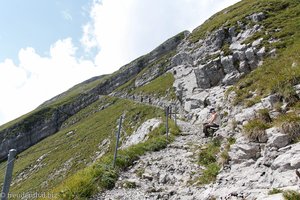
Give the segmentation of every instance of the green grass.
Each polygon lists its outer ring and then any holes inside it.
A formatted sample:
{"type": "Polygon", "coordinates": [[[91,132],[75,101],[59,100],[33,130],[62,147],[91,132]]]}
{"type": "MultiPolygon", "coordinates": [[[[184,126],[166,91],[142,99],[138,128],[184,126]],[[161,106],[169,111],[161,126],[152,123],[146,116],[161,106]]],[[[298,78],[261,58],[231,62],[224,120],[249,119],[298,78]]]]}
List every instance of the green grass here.
{"type": "Polygon", "coordinates": [[[236,139],[232,137],[228,137],[230,138],[227,138],[227,142],[223,151],[221,152],[220,157],[220,158],[222,165],[228,164],[230,158],[229,153],[229,152],[231,145],[235,144],[236,140],[236,139]]]}
{"type": "Polygon", "coordinates": [[[220,149],[220,141],[215,139],[214,139],[205,146],[203,150],[202,149],[198,156],[198,162],[200,165],[207,166],[212,163],[217,161],[216,155],[219,153],[220,149]]]}
{"type": "Polygon", "coordinates": [[[300,136],[300,116],[297,114],[293,112],[291,112],[289,113],[280,115],[280,116],[276,118],[273,124],[281,129],[282,132],[289,135],[291,139],[291,142],[295,143],[299,142],[300,136]]]}
{"type": "Polygon", "coordinates": [[[203,184],[207,184],[215,181],[220,169],[220,167],[217,161],[217,155],[220,151],[221,142],[219,140],[215,139],[213,139],[207,144],[203,150],[201,150],[198,156],[198,164],[204,166],[205,166],[205,171],[204,169],[201,176],[200,176],[198,180],[198,184],[203,185],[203,184]]]}
{"type": "Polygon", "coordinates": [[[169,97],[169,99],[176,99],[175,90],[174,92],[173,84],[175,80],[174,76],[170,73],[167,73],[155,79],[148,84],[145,85],[135,89],[130,93],[136,94],[140,94],[153,96],[157,98],[158,97],[169,97]]]}
{"type": "Polygon", "coordinates": [[[275,188],[274,188],[268,192],[268,195],[271,195],[281,193],[283,192],[283,190],[275,188]]]}
{"type": "Polygon", "coordinates": [[[285,190],[274,188],[268,192],[269,195],[278,194],[278,193],[282,193],[285,200],[300,200],[300,193],[296,191],[290,190],[285,190]]]}
{"type": "Polygon", "coordinates": [[[283,192],[284,199],[287,200],[300,200],[300,194],[299,192],[290,190],[287,190],[283,192]]]}
{"type": "Polygon", "coordinates": [[[243,126],[243,131],[247,138],[248,137],[250,140],[255,141],[259,141],[259,138],[266,134],[265,131],[267,129],[271,127],[270,124],[268,124],[260,119],[252,119],[254,120],[250,120],[247,124],[243,126]]]}
{"type": "MultiPolygon", "coordinates": [[[[245,23],[247,22],[246,17],[254,13],[259,12],[264,12],[267,16],[266,22],[262,22],[268,29],[272,29],[281,28],[290,16],[293,17],[298,16],[299,12],[296,10],[292,10],[300,3],[296,0],[291,0],[287,1],[283,0],[244,0],[217,13],[211,17],[200,26],[195,29],[191,34],[189,38],[191,42],[196,42],[200,39],[202,39],[209,33],[221,27],[228,27],[237,26],[237,20],[245,23]],[[286,13],[292,11],[292,12],[287,15],[286,13]]],[[[293,28],[291,30],[279,33],[276,34],[282,37],[290,35],[295,32],[293,28]]],[[[287,23],[293,23],[292,21],[287,23]]]]}
{"type": "MultiPolygon", "coordinates": [[[[110,142],[108,153],[113,151],[114,145],[114,133],[116,130],[117,122],[121,114],[125,113],[125,119],[123,124],[126,132],[130,133],[146,120],[155,117],[161,117],[164,115],[163,111],[157,108],[136,103],[126,100],[122,100],[109,97],[105,97],[94,103],[82,110],[65,122],[65,128],[53,135],[45,139],[18,155],[20,157],[16,160],[14,170],[13,181],[16,181],[16,176],[23,172],[29,176],[26,179],[12,185],[11,190],[12,193],[17,193],[37,191],[41,192],[49,189],[61,183],[64,179],[68,177],[92,163],[94,154],[101,149],[98,147],[104,139],[108,139],[110,142]],[[55,176],[53,175],[69,161],[69,165],[65,171],[55,176]],[[103,110],[98,109],[108,103],[113,104],[103,110]],[[36,162],[40,157],[46,154],[41,162],[36,162]],[[30,169],[34,169],[31,173],[30,169]],[[39,163],[41,166],[37,167],[39,163]]],[[[5,163],[0,163],[0,169],[5,163]]],[[[0,182],[4,179],[1,175],[0,182]]]]}

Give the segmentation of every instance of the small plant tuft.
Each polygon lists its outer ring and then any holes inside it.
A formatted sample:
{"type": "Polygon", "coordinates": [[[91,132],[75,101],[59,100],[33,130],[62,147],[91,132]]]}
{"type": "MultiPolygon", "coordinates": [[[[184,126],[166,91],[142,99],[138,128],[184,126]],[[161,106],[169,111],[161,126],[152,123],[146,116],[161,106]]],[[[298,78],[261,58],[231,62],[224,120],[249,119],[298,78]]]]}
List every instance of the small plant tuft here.
{"type": "Polygon", "coordinates": [[[289,190],[283,192],[283,197],[284,195],[285,200],[300,200],[300,193],[295,191],[289,190]]]}
{"type": "Polygon", "coordinates": [[[271,195],[281,193],[283,192],[283,190],[275,188],[274,188],[268,192],[268,195],[271,195]]]}
{"type": "Polygon", "coordinates": [[[270,125],[266,123],[260,119],[254,119],[250,121],[245,125],[243,127],[244,134],[248,137],[247,138],[251,140],[251,141],[260,142],[262,137],[264,137],[266,133],[265,132],[266,129],[270,128],[270,125]]]}

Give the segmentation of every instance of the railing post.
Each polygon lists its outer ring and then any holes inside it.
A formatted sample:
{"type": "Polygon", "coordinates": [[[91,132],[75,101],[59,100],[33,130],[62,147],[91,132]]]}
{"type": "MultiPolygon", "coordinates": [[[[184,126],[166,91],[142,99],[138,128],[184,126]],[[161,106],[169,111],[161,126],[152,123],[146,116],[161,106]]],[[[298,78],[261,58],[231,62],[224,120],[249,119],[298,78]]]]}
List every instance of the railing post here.
{"type": "Polygon", "coordinates": [[[117,156],[118,146],[120,135],[122,123],[122,120],[123,116],[121,116],[119,122],[118,133],[117,131],[116,145],[114,154],[113,167],[114,169],[115,167],[117,156]]]}
{"type": "Polygon", "coordinates": [[[168,125],[169,111],[169,105],[166,109],[166,136],[168,141],[168,137],[169,129],[168,125]]]}
{"type": "Polygon", "coordinates": [[[1,200],[7,200],[8,198],[9,190],[12,178],[12,174],[13,170],[15,157],[17,152],[16,149],[12,149],[9,151],[8,158],[6,172],[4,180],[4,182],[1,195],[1,200]]]}
{"type": "Polygon", "coordinates": [[[175,126],[177,126],[177,106],[175,106],[174,111],[174,116],[175,126]]]}

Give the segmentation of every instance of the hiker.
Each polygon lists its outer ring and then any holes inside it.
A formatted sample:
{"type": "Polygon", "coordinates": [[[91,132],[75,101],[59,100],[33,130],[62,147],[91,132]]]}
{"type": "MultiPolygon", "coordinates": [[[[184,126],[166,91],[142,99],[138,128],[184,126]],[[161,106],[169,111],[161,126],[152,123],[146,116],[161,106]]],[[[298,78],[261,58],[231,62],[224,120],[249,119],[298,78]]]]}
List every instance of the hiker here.
{"type": "Polygon", "coordinates": [[[217,117],[218,117],[217,113],[214,108],[211,108],[209,112],[210,113],[211,113],[210,117],[207,122],[203,124],[203,131],[206,137],[210,136],[209,135],[208,129],[209,130],[211,128],[218,128],[219,126],[220,125],[216,124],[217,117]]]}

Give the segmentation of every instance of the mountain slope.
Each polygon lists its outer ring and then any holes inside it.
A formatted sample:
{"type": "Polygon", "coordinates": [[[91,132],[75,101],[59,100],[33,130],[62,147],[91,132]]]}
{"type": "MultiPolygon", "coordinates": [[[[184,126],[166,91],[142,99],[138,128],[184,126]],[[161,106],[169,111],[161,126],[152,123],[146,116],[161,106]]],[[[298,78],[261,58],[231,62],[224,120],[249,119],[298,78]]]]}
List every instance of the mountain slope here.
{"type": "MultiPolygon", "coordinates": [[[[300,2],[296,0],[244,0],[216,14],[191,33],[183,32],[172,38],[155,50],[123,67],[114,74],[96,78],[79,85],[40,106],[36,111],[14,122],[4,126],[0,132],[2,160],[9,148],[5,140],[18,146],[20,152],[29,147],[17,158],[15,175],[12,191],[18,192],[29,191],[50,191],[56,193],[58,199],[88,198],[100,191],[97,197],[105,198],[111,195],[102,191],[114,187],[116,182],[121,189],[132,193],[122,199],[135,198],[134,193],[155,198],[163,198],[174,199],[187,197],[197,199],[261,199],[274,198],[267,193],[279,192],[278,198],[300,194],[288,190],[299,190],[295,170],[300,167],[299,151],[300,125],[299,107],[300,91],[299,49],[300,41],[300,2]],[[149,123],[147,119],[158,121],[164,121],[162,108],[168,105],[177,105],[179,112],[176,116],[188,121],[183,123],[190,127],[187,132],[187,136],[172,137],[169,144],[162,135],[166,132],[163,124],[152,130],[153,125],[148,125],[149,137],[132,146],[123,149],[115,170],[111,168],[113,141],[113,132],[116,128],[118,116],[125,113],[123,143],[146,132],[141,129],[149,123]],[[134,184],[131,179],[136,173],[122,172],[128,168],[139,169],[139,165],[151,168],[155,163],[143,164],[145,160],[151,161],[154,156],[167,152],[170,157],[179,158],[173,145],[188,139],[188,145],[177,147],[186,149],[191,159],[176,166],[176,160],[165,165],[158,163],[155,169],[146,173],[140,172],[141,176],[139,181],[144,189],[140,190],[139,186],[129,189],[128,185],[134,184]],[[204,138],[200,130],[211,107],[215,107],[220,117],[220,129],[214,134],[214,138],[204,138]],[[23,136],[42,134],[41,130],[47,130],[46,139],[38,142],[40,138],[24,147],[19,143],[14,143],[19,135],[23,136]],[[197,172],[189,171],[189,175],[181,180],[177,172],[184,168],[188,169],[191,160],[197,161],[197,172]],[[157,188],[156,170],[166,172],[166,178],[176,172],[176,178],[163,180],[162,187],[157,188]],[[171,185],[179,185],[184,194],[169,190],[171,185]],[[125,179],[117,182],[118,176],[125,179]],[[154,150],[159,152],[144,154],[154,150]],[[160,150],[166,147],[171,149],[160,150]]],[[[171,133],[178,134],[177,128],[172,124],[171,133]]],[[[183,156],[178,160],[186,160],[183,156]]]]}

